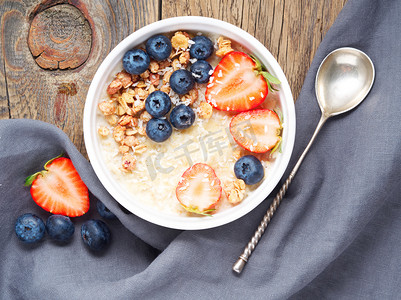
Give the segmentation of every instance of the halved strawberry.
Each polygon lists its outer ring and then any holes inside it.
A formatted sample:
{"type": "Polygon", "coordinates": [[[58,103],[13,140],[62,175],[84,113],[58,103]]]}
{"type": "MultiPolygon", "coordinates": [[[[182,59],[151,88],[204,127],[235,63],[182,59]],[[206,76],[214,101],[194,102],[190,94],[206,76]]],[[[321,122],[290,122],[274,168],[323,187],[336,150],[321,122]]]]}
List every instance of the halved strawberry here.
{"type": "Polygon", "coordinates": [[[76,217],[85,214],[89,209],[89,197],[88,190],[72,163],[70,159],[63,157],[56,157],[45,164],[44,168],[45,170],[38,172],[26,178],[25,185],[26,186],[32,185],[30,190],[32,198],[39,206],[53,214],[59,214],[71,217],[76,217]]]}
{"type": "Polygon", "coordinates": [[[266,109],[262,109],[260,110],[256,110],[240,113],[232,118],[230,125],[230,131],[234,139],[239,145],[245,149],[255,153],[264,153],[274,148],[281,140],[282,125],[279,117],[274,111],[266,109]]]}
{"type": "Polygon", "coordinates": [[[235,51],[225,55],[215,69],[209,81],[205,95],[207,102],[219,110],[230,111],[236,111],[240,112],[249,110],[256,107],[264,101],[271,86],[269,81],[276,84],[281,82],[269,74],[257,59],[242,52],[235,51]]]}
{"type": "Polygon", "coordinates": [[[213,211],[215,206],[220,200],[222,190],[221,183],[214,171],[209,165],[201,163],[197,163],[185,171],[180,179],[176,189],[176,196],[181,205],[188,211],[194,213],[205,215],[209,215],[213,211]]]}

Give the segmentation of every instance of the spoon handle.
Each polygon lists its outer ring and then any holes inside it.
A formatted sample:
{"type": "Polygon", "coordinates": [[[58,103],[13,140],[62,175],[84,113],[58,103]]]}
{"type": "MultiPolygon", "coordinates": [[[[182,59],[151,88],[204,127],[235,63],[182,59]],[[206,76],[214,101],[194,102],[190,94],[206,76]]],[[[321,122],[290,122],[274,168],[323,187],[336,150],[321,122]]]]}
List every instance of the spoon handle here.
{"type": "Polygon", "coordinates": [[[235,263],[232,268],[234,272],[240,274],[245,266],[248,260],[264,233],[266,228],[270,222],[273,216],[287,192],[288,188],[292,181],[302,162],[314,141],[318,133],[326,121],[330,116],[323,114],[322,115],[319,122],[314,132],[312,137],[309,142],[290,174],[280,189],[269,208],[264,216],[257,229],[245,248],[244,248],[243,252],[235,263]]]}

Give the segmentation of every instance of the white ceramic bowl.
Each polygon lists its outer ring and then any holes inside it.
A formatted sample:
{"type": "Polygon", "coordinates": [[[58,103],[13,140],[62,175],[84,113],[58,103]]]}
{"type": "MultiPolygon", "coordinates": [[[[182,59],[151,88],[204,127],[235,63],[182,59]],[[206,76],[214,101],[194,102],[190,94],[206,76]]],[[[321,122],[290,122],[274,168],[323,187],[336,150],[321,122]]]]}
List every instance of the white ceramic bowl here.
{"type": "Polygon", "coordinates": [[[280,66],[268,50],[257,40],[252,36],[238,27],[222,21],[210,18],[189,16],[191,17],[179,17],[162,20],[151,24],[140,29],[130,35],[117,45],[104,60],[97,71],[93,79],[88,92],[84,112],[84,138],[88,156],[96,174],[101,182],[114,199],[127,209],[136,215],[150,222],[170,228],[189,230],[210,228],[226,224],[243,216],[252,210],[268,196],[280,180],[287,167],[293,148],[295,136],[295,112],[292,94],[287,80],[280,66]],[[252,54],[259,58],[269,71],[281,81],[279,88],[280,99],[283,116],[282,151],[276,159],[270,171],[265,177],[262,183],[252,194],[244,199],[240,204],[216,214],[212,217],[195,217],[167,215],[157,211],[135,200],[132,195],[127,194],[108,169],[102,157],[96,123],[98,104],[102,95],[115,74],[115,69],[120,63],[125,52],[139,45],[155,34],[171,32],[179,30],[183,30],[223,35],[239,43],[252,54]]]}

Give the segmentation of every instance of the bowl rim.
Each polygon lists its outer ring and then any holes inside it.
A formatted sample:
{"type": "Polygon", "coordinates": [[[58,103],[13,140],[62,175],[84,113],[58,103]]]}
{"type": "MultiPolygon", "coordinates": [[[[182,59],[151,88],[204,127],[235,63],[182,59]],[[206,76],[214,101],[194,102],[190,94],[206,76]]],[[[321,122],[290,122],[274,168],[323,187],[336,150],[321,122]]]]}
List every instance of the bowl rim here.
{"type": "Polygon", "coordinates": [[[100,65],[95,74],[89,87],[84,108],[83,125],[84,140],[89,159],[96,175],[104,187],[115,200],[128,210],[137,216],[149,222],[168,228],[184,230],[195,230],[212,228],[226,224],[245,216],[267,198],[279,182],[287,168],[294,147],[296,126],[295,107],[292,93],[286,77],[279,64],[266,47],[254,37],[242,29],[227,22],[212,18],[196,16],[184,16],[160,20],[140,28],[121,41],[106,57],[100,65]],[[261,189],[259,193],[251,193],[252,201],[248,201],[245,205],[240,205],[221,212],[213,217],[183,217],[168,215],[145,206],[137,201],[129,201],[127,196],[117,189],[116,181],[101,158],[102,154],[97,152],[96,145],[97,133],[96,126],[91,126],[96,119],[96,108],[99,99],[96,95],[99,83],[104,76],[110,70],[117,57],[121,56],[129,49],[145,41],[144,36],[148,38],[154,34],[175,31],[170,27],[176,27],[184,30],[208,32],[204,29],[187,29],[195,24],[213,28],[218,28],[236,35],[240,36],[250,44],[255,51],[258,58],[272,69],[275,76],[281,81],[280,90],[284,95],[284,101],[280,101],[283,110],[286,114],[284,122],[283,137],[284,150],[276,160],[268,183],[263,182],[257,189],[261,189]],[[281,164],[276,163],[278,158],[281,164]]]}

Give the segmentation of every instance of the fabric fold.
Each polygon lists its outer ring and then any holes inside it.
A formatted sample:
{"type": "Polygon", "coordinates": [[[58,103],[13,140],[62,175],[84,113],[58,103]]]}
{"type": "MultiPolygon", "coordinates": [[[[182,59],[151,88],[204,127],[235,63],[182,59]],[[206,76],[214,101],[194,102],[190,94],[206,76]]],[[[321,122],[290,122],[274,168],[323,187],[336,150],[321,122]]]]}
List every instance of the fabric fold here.
{"type": "MultiPolygon", "coordinates": [[[[216,228],[198,231],[177,231],[151,224],[133,215],[126,214],[100,184],[90,165],[61,130],[43,122],[28,120],[0,120],[0,226],[0,288],[2,299],[46,298],[51,299],[167,299],[171,298],[186,299],[339,299],[396,299],[401,293],[400,251],[401,245],[401,155],[400,88],[401,35],[399,19],[401,12],[401,1],[349,0],[318,49],[296,103],[297,131],[294,152],[284,179],[298,159],[312,135],[320,116],[314,89],[315,75],[320,63],[329,52],[340,47],[354,47],[363,51],[371,57],[376,69],[376,78],[373,88],[364,102],[353,111],[331,119],[324,126],[293,181],[283,201],[241,275],[236,275],[230,268],[251,237],[274,197],[274,192],[252,212],[229,224],[216,228]],[[77,232],[72,243],[61,248],[48,240],[34,247],[26,247],[17,241],[13,231],[14,222],[18,215],[30,211],[46,217],[42,210],[30,205],[29,189],[22,187],[25,176],[41,168],[48,158],[58,155],[62,150],[68,154],[92,193],[117,215],[120,220],[110,224],[114,241],[103,255],[95,255],[85,249],[77,232]]],[[[94,217],[94,212],[76,222],[76,232],[83,220],[94,217]]]]}

